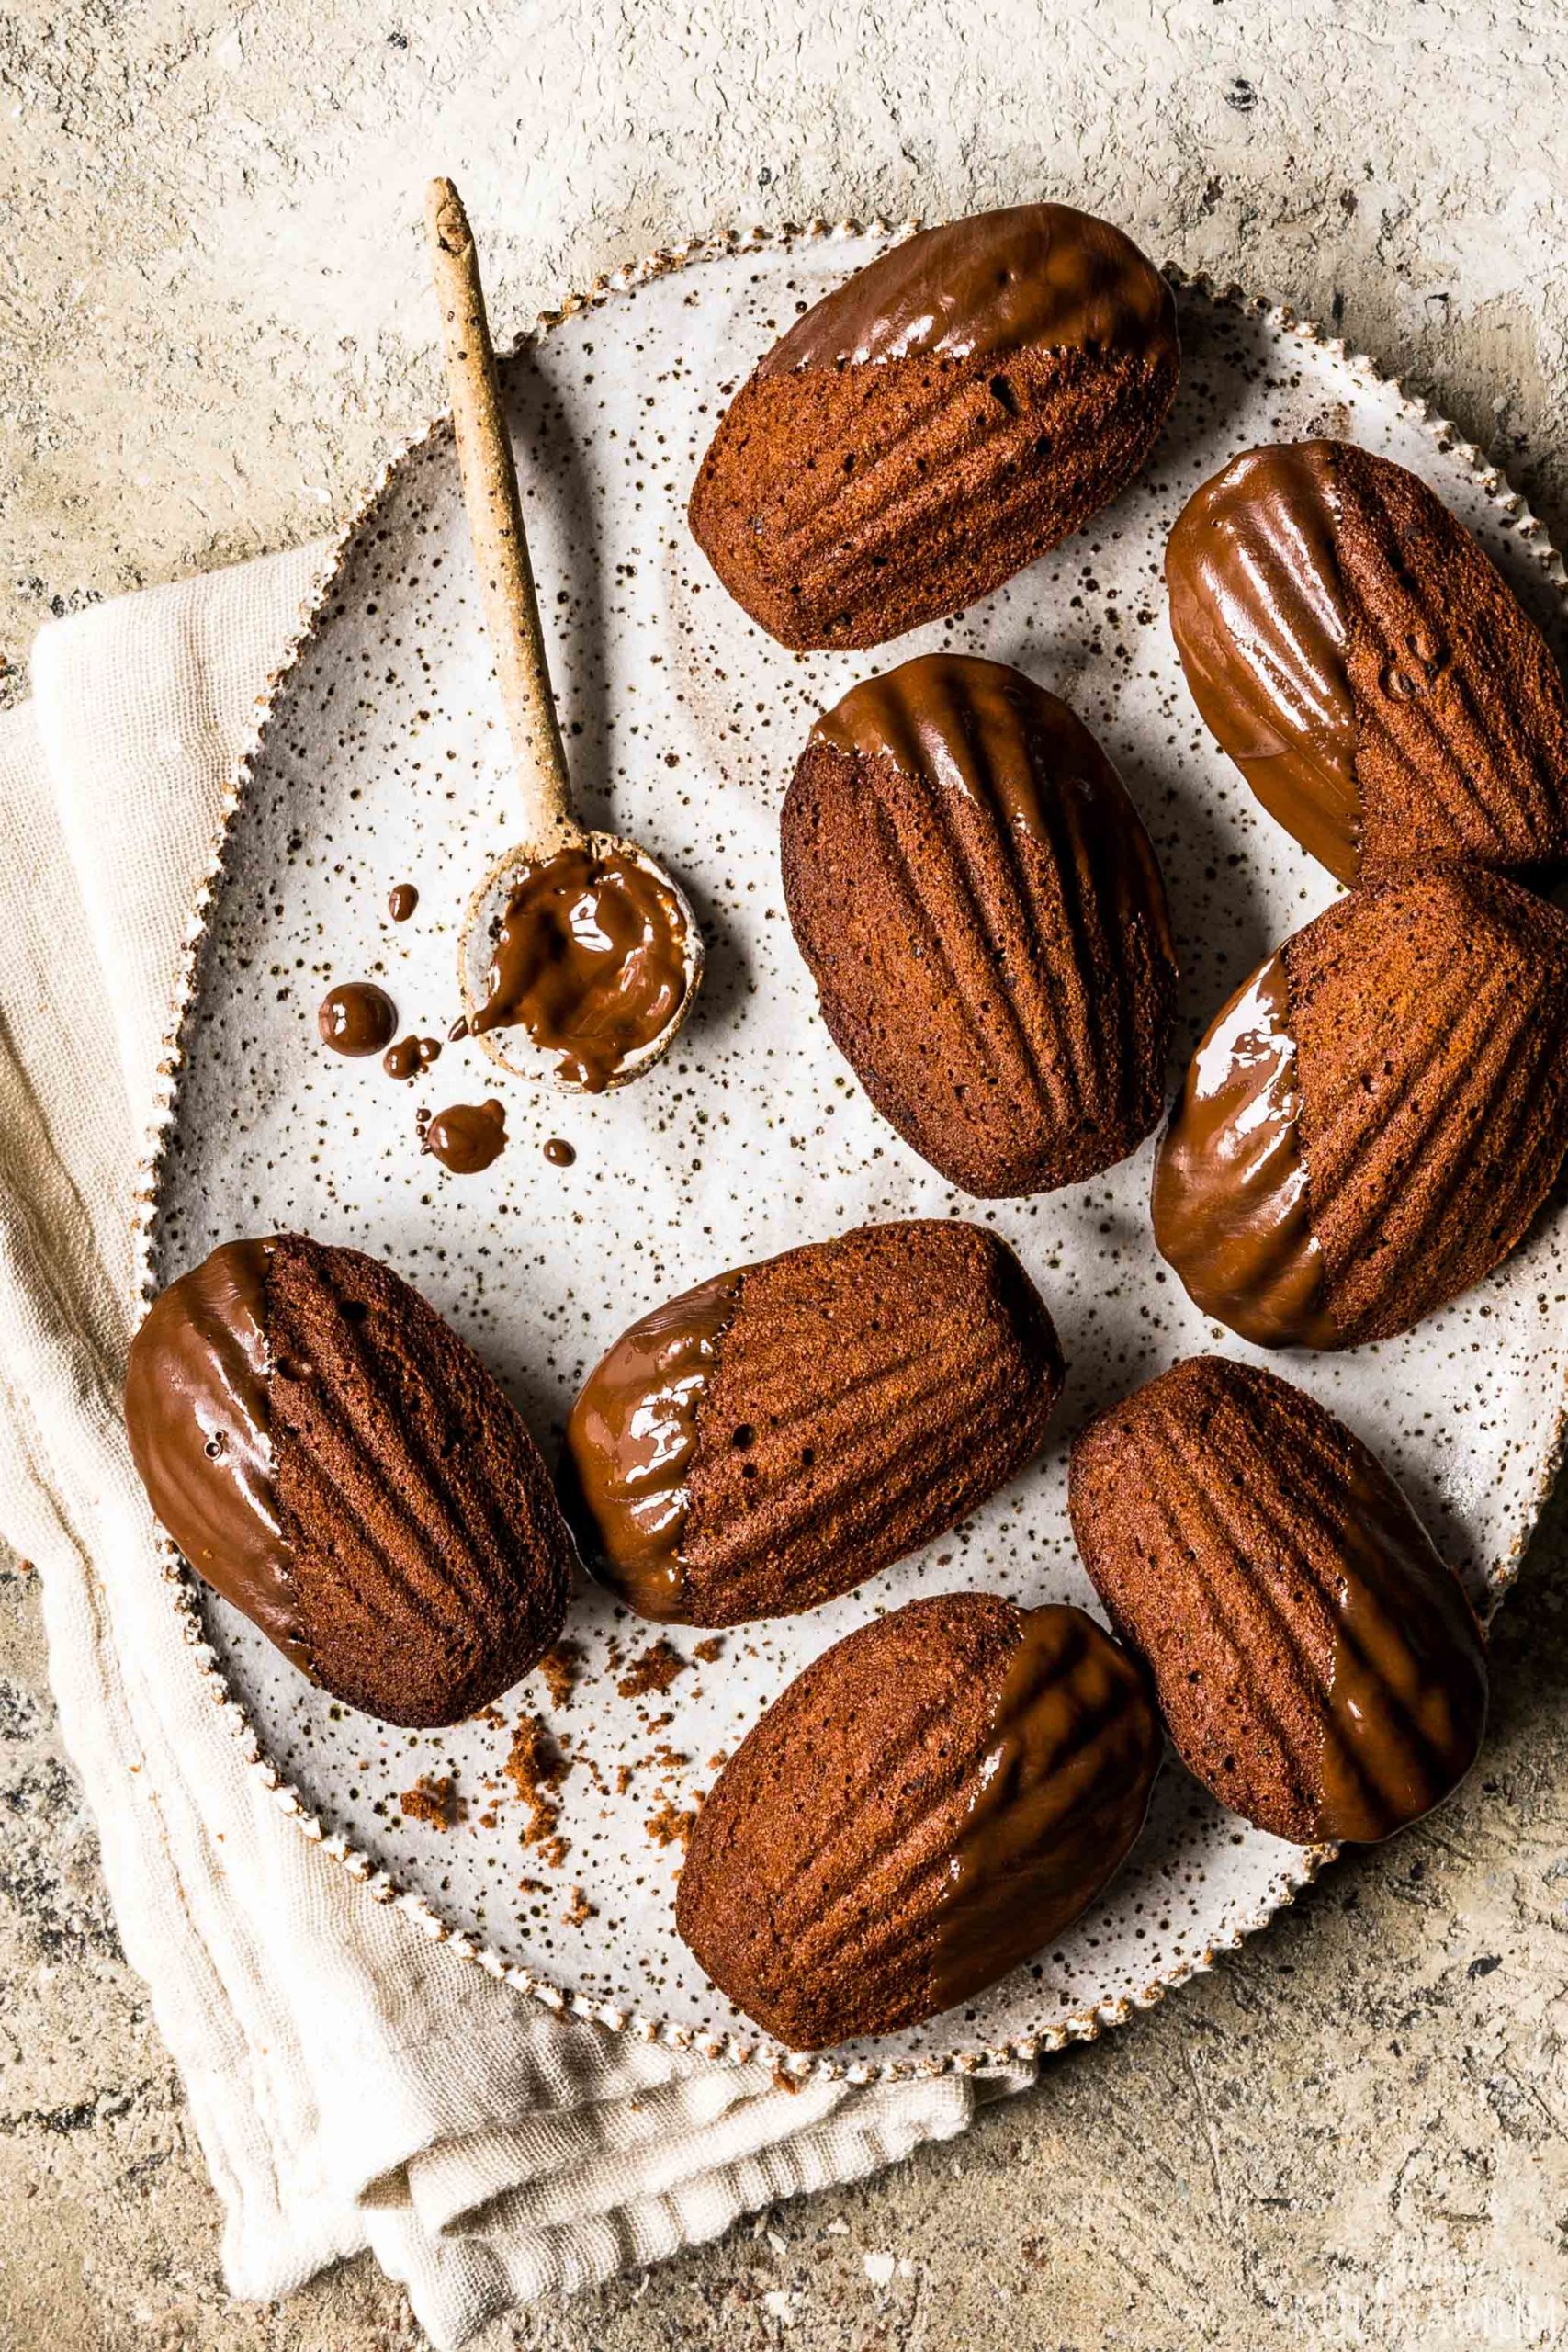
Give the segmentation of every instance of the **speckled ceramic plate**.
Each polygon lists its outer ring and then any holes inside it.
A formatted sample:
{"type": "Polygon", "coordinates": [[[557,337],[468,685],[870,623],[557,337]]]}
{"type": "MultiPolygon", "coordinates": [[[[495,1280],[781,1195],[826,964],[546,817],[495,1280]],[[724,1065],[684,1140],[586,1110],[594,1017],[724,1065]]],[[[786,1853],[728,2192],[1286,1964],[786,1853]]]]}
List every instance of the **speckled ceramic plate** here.
{"type": "MultiPolygon", "coordinates": [[[[535,1675],[488,1717],[437,1735],[388,1730],[315,1692],[227,1607],[181,1583],[197,1648],[283,1803],[383,1897],[526,1990],[590,2016],[728,2053],[757,2047],[755,2032],[705,1982],[672,1932],[682,1817],[771,1697],[845,1631],[919,1593],[964,1587],[1093,1603],[1065,1517],[1066,1449],[1087,1415],[1182,1353],[1228,1341],[1190,1307],[1152,1249],[1146,1204],[1151,1146],[1105,1178],[1037,1201],[976,1205],[953,1193],[876,1117],[827,1038],[781,908],[776,812],[812,716],[871,667],[943,643],[1011,661],[1070,701],[1118,763],[1162,857],[1184,967],[1178,1053],[1269,945],[1328,901],[1333,887],[1260,812],[1198,722],[1167,631],[1160,568],[1165,535],[1190,489],[1232,453],[1261,439],[1348,435],[1427,478],[1496,559],[1533,614],[1559,631],[1561,568],[1504,482],[1373,368],[1278,312],[1193,287],[1182,289],[1183,389],[1152,467],[1092,527],[955,623],[918,632],[889,656],[789,656],[766,640],[727,597],[687,537],[683,502],[722,403],[780,328],[889,237],[836,231],[662,256],[570,309],[509,364],[507,388],[570,756],[589,820],[644,841],[689,889],[710,945],[705,994],[671,1062],[636,1087],[597,1101],[526,1091],[462,1044],[412,1086],[322,1049],[314,1014],[328,983],[374,977],[394,995],[404,1028],[443,1037],[456,1012],[456,928],[470,886],[513,827],[507,749],[481,633],[448,430],[439,425],[397,461],[348,536],[240,782],[193,962],[143,1236],[148,1282],[161,1284],[231,1237],[291,1226],[384,1256],[455,1322],[512,1391],[549,1453],[580,1377],[626,1323],[661,1298],[722,1268],[874,1218],[963,1213],[1012,1241],[1050,1303],[1070,1365],[1066,1396],[1039,1464],[932,1550],[813,1615],[705,1639],[683,1629],[649,1667],[649,1632],[585,1588],[570,1620],[581,1654],[570,1692],[535,1675]],[[415,1114],[502,1091],[511,1140],[490,1172],[457,1181],[419,1152],[415,1114]],[[518,1723],[537,1710],[570,1769],[541,1803],[508,1768],[518,1723]],[[389,921],[388,890],[412,880],[421,896],[412,922],[389,921]],[[575,1148],[569,1170],[546,1161],[548,1137],[575,1148]]],[[[1389,1460],[1476,1593],[1507,1579],[1554,1467],[1568,1345],[1568,1267],[1550,1221],[1492,1283],[1404,1340],[1287,1366],[1389,1460]]],[[[908,2034],[799,2064],[867,2074],[1040,2050],[1126,2015],[1265,1920],[1318,1861],[1225,1815],[1171,1765],[1132,1862],[1070,1935],[974,2004],[908,2034]]]]}

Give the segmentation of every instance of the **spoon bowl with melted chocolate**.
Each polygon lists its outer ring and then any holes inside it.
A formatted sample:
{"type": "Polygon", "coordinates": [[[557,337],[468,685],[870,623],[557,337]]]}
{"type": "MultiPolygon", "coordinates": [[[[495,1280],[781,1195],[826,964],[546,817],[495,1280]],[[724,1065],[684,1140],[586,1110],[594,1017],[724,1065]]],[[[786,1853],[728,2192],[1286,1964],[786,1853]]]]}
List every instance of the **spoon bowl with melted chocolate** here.
{"type": "Polygon", "coordinates": [[[471,897],[461,929],[458,972],[468,1028],[497,1064],[519,1076],[594,1093],[626,1084],[660,1060],[685,1020],[701,978],[705,949],[690,907],[678,886],[638,844],[580,825],[571,809],[570,777],[554,703],[510,439],[506,430],[472,232],[453,183],[438,178],[429,186],[426,214],[464,497],[492,657],[515,758],[527,831],[488,872],[471,897]]]}

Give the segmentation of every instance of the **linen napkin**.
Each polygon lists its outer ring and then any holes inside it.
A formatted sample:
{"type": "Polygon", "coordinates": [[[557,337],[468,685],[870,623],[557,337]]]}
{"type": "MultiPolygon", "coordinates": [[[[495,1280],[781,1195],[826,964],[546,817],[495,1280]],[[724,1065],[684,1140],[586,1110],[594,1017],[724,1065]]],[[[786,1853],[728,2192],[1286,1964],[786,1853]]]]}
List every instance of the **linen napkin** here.
{"type": "Polygon", "coordinates": [[[175,968],[263,690],[290,646],[328,564],[317,547],[91,608],[41,632],[32,660],[35,701],[0,717],[0,1532],[38,1565],[61,1726],[99,1826],[106,1874],[127,1955],[148,1982],[159,2028],[178,2064],[225,2217],[222,2260],[236,2295],[279,2297],[333,2259],[368,2245],[439,2347],[454,2346],[510,2305],[584,2286],[716,2236],[741,2214],[816,2187],[863,2176],[967,2124],[979,2100],[1024,2086],[1032,2068],[890,2085],[780,2085],[762,2068],[716,2064],[553,2014],[435,1941],[320,1851],[284,1814],[201,1683],[153,1550],[153,1527],[123,1439],[118,1401],[131,1317],[132,1175],[167,1069],[159,1063],[175,968]]]}

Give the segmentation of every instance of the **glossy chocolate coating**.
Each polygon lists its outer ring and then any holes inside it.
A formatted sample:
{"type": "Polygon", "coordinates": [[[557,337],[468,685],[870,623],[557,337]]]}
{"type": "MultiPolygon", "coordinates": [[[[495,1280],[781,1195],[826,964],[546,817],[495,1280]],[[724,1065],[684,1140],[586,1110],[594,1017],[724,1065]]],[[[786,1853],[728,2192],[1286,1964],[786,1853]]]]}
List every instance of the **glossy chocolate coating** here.
{"type": "Polygon", "coordinates": [[[1369,1455],[1364,1470],[1349,1476],[1343,1541],[1344,1572],[1326,1709],[1318,1837],[1325,1840],[1379,1841],[1418,1819],[1448,1796],[1471,1768],[1485,1723],[1488,1682],[1483,1635],[1465,1596],[1392,1480],[1369,1455]]]}
{"type": "Polygon", "coordinates": [[[975,657],[946,653],[920,656],[858,684],[816,723],[781,813],[781,866],[792,931],[818,986],[826,1026],[883,1114],[949,1181],[986,1198],[1037,1192],[1082,1180],[1124,1157],[1159,1121],[1177,968],[1162,881],[1149,839],[1111,763],[1069,707],[1011,667],[975,657]]]}
{"type": "Polygon", "coordinates": [[[318,1026],[322,1041],[345,1057],[360,1057],[382,1052],[394,1039],[397,1023],[396,1007],[387,992],[372,982],[350,982],[334,986],[323,1000],[318,1012],[318,1026]]]}
{"type": "Polygon", "coordinates": [[[408,921],[415,910],[419,902],[419,891],[415,885],[405,882],[394,886],[389,896],[389,911],[392,920],[400,923],[408,921]]]}
{"type": "Polygon", "coordinates": [[[671,891],[637,860],[617,854],[599,857],[575,846],[518,872],[504,912],[489,974],[485,1003],[470,1018],[474,1035],[519,1024],[540,1048],[560,1055],[560,1073],[591,1092],[604,1090],[630,1057],[650,1045],[667,1029],[682,1004],[687,983],[687,927],[671,891]]]}
{"type": "Polygon", "coordinates": [[[814,724],[811,740],[855,758],[886,758],[906,775],[955,789],[1055,852],[1061,833],[1043,806],[1042,788],[1074,793],[1097,817],[1074,844],[1078,853],[1080,891],[1108,879],[1128,916],[1152,915],[1161,953],[1175,962],[1159,869],[1141,824],[1124,809],[1122,782],[1092,734],[1067,705],[1011,667],[975,656],[937,653],[915,658],[855,686],[814,724]],[[1118,857],[1091,858],[1112,832],[1117,836],[1118,857]]]}
{"type": "Polygon", "coordinates": [[[932,1969],[940,2007],[965,1999],[1050,1941],[1085,1910],[1118,1869],[1143,1826],[1163,1743],[1142,1669],[1125,1650],[1079,1609],[1054,1604],[1025,1612],[998,1699],[965,1824],[957,1840],[936,1918],[932,1969]]]}
{"type": "Polygon", "coordinates": [[[645,1316],[622,1335],[587,1380],[569,1419],[561,1479],[563,1505],[589,1569],[642,1616],[665,1621],[680,1619],[685,1594],[681,1546],[690,1503],[685,1476],[696,1443],[698,1414],[722,1335],[739,1299],[742,1275],[734,1271],[705,1283],[645,1316]]]}
{"type": "Polygon", "coordinates": [[[1316,441],[1257,448],[1238,458],[1192,495],[1171,533],[1166,557],[1171,628],[1190,689],[1206,725],[1269,812],[1340,879],[1353,880],[1359,865],[1361,808],[1356,769],[1358,728],[1347,660],[1349,626],[1337,547],[1336,444],[1316,441]]]}
{"type": "Polygon", "coordinates": [[[1170,1737],[1190,1770],[1222,1803],[1270,1833],[1298,1844],[1383,1838],[1427,1813],[1456,1787],[1476,1755],[1485,1715],[1486,1677],[1481,1633],[1460,1582],[1440,1558],[1393,1479],[1363,1443],[1314,1397],[1268,1369],[1221,1355],[1188,1358],[1102,1412],[1074,1442],[1068,1504],[1077,1549],[1118,1632],[1149,1666],[1170,1737]]]}
{"type": "Polygon", "coordinates": [[[297,1630],[290,1571],[290,1547],[283,1531],[269,1432],[265,1281],[272,1239],[229,1243],[159,1295],[130,1345],[124,1411],[132,1456],[156,1516],[195,1570],[302,1667],[309,1667],[297,1630]]]}
{"type": "Polygon", "coordinates": [[[861,271],[807,311],[762,359],[758,374],[773,377],[802,368],[881,362],[930,355],[951,359],[1005,354],[1027,345],[1054,348],[1139,351],[1159,332],[1174,339],[1174,302],[1168,286],[1130,240],[1110,224],[1064,206],[1041,203],[978,215],[916,234],[861,271]]]}
{"type": "Polygon", "coordinates": [[[1283,958],[1278,953],[1265,961],[1216,1016],[1193,1057],[1156,1159],[1152,1204],[1156,1242],[1200,1309],[1260,1347],[1333,1348],[1339,1338],[1327,1302],[1324,1254],[1314,1232],[1299,1127],[1300,1097],[1283,958]]]}

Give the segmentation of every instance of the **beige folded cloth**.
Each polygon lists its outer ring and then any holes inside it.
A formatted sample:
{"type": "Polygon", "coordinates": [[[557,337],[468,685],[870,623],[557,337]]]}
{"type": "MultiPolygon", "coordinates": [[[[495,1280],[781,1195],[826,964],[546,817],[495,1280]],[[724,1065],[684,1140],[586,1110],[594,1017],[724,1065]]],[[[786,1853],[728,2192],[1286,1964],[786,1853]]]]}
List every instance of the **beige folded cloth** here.
{"type": "Polygon", "coordinates": [[[130,1317],[131,1180],[152,1102],[172,976],[218,827],[224,789],[255,723],[257,694],[282,657],[324,566],[319,548],[102,605],[44,630],[33,656],[34,701],[0,720],[0,1532],[38,1564],[61,1724],[100,1828],[106,1872],[127,1955],[148,1981],[160,2029],[180,2066],[225,2216],[224,2266],[236,2294],[277,2297],[330,2260],[368,2244],[439,2346],[454,2346],[508,2305],[596,2281],[717,2234],[740,2214],[807,2189],[863,2175],[967,2123],[978,2100],[1023,2086],[1031,2071],[883,2086],[780,2087],[759,2068],[720,2066],[552,2016],[377,1905],[284,1816],[202,1689],[154,1560],[151,1521],[123,1442],[118,1402],[130,1317]]]}

